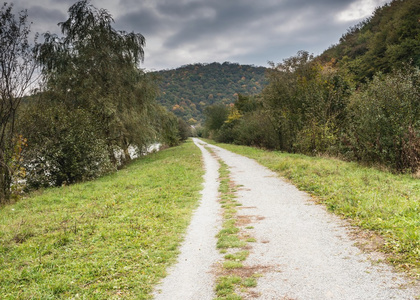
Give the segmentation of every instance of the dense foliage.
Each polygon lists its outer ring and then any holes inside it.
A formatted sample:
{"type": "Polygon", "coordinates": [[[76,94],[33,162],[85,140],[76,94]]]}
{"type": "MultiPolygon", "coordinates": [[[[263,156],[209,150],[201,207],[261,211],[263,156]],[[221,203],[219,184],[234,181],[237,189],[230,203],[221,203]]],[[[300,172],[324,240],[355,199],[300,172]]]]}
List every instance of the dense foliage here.
{"type": "Polygon", "coordinates": [[[226,63],[197,64],[184,66],[173,70],[167,70],[155,72],[159,79],[159,87],[161,92],[157,100],[164,106],[188,122],[193,125],[203,120],[205,108],[209,105],[222,103],[227,104],[232,103],[236,98],[238,93],[249,94],[259,94],[266,82],[264,77],[266,68],[247,65],[241,65],[234,63],[224,62],[226,63]]]}
{"type": "Polygon", "coordinates": [[[395,0],[390,3],[376,9],[372,16],[359,24],[349,29],[347,33],[343,35],[338,44],[331,47],[320,56],[323,61],[332,61],[342,68],[348,69],[350,73],[357,82],[364,82],[372,78],[376,72],[380,71],[386,73],[390,72],[394,68],[402,68],[404,64],[411,63],[420,68],[420,1],[416,0],[395,0]]]}
{"type": "Polygon", "coordinates": [[[398,170],[408,170],[416,173],[420,166],[420,71],[417,67],[402,71],[396,71],[387,75],[378,73],[369,84],[365,86],[351,96],[348,108],[348,121],[346,151],[347,156],[360,160],[369,161],[375,161],[398,170]]]}
{"type": "Polygon", "coordinates": [[[273,64],[267,72],[268,84],[258,97],[239,97],[232,107],[225,106],[225,116],[222,120],[222,108],[214,106],[206,109],[207,117],[204,133],[220,142],[235,143],[302,153],[311,155],[326,154],[337,156],[347,159],[379,164],[401,172],[418,172],[420,165],[420,42],[419,2],[410,0],[396,0],[376,10],[372,17],[352,28],[344,35],[339,44],[327,50],[320,57],[314,57],[307,52],[302,51],[278,64],[273,64]]]}
{"type": "Polygon", "coordinates": [[[44,34],[45,42],[38,46],[38,59],[42,66],[47,91],[54,93],[54,97],[49,99],[52,105],[56,102],[63,103],[69,111],[82,109],[89,113],[92,120],[98,127],[108,147],[110,160],[115,163],[115,148],[120,147],[125,152],[129,145],[134,142],[133,138],[143,135],[139,131],[131,132],[145,127],[146,116],[140,116],[143,107],[151,106],[153,99],[142,90],[143,76],[136,66],[143,58],[144,37],[140,34],[117,31],[111,26],[112,16],[105,10],[96,8],[85,1],[79,1],[69,9],[69,17],[65,22],[59,23],[64,37],[59,37],[48,33],[44,34]]]}

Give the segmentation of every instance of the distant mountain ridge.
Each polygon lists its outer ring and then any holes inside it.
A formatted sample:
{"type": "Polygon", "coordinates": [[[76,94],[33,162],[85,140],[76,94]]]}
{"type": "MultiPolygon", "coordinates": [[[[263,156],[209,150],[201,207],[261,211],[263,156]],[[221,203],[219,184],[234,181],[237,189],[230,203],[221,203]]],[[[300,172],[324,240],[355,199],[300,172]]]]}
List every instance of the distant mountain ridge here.
{"type": "Polygon", "coordinates": [[[256,95],[260,93],[266,83],[265,74],[266,68],[227,62],[221,63],[214,62],[209,64],[198,64],[186,65],[176,69],[159,71],[153,73],[158,76],[158,84],[160,89],[160,93],[157,99],[159,103],[166,107],[180,117],[192,124],[202,121],[204,117],[203,113],[207,106],[217,103],[223,103],[228,104],[234,102],[238,94],[256,95]]]}

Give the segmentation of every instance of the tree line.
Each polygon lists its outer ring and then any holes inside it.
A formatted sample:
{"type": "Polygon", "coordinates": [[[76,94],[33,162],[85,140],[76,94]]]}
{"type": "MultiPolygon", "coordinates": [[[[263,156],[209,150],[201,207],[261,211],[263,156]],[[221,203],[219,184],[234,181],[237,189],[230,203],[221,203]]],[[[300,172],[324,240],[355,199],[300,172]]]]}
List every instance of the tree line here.
{"type": "Polygon", "coordinates": [[[16,17],[13,12],[13,5],[3,4],[0,13],[0,70],[1,74],[0,91],[1,102],[0,111],[0,204],[7,203],[21,192],[22,188],[35,188],[68,184],[94,178],[124,165],[131,160],[130,150],[143,154],[151,144],[159,142],[172,147],[188,137],[189,125],[155,102],[158,91],[155,79],[140,69],[139,64],[144,57],[145,38],[139,33],[119,31],[114,28],[112,15],[108,11],[94,7],[88,0],[81,0],[70,6],[68,19],[60,23],[61,35],[46,33],[42,35],[43,41],[31,45],[28,39],[30,31],[26,11],[21,11],[16,17]],[[34,81],[35,74],[38,80],[34,81]]]}
{"type": "Polygon", "coordinates": [[[213,138],[220,142],[235,143],[310,155],[328,154],[346,159],[384,166],[396,172],[418,172],[420,168],[420,52],[419,42],[420,26],[418,19],[420,12],[420,2],[411,0],[401,1],[397,0],[377,9],[373,16],[352,29],[344,35],[339,44],[332,47],[316,58],[304,50],[278,64],[272,63],[266,75],[268,84],[258,96],[239,95],[233,105],[214,105],[206,108],[206,119],[203,135],[213,138]]]}

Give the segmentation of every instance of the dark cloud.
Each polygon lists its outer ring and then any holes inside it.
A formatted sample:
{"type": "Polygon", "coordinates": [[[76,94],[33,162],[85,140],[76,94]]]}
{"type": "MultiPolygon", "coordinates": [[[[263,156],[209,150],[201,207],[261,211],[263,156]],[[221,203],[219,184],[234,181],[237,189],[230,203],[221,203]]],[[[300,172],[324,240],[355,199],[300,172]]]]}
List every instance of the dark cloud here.
{"type": "Polygon", "coordinates": [[[256,36],[266,36],[270,39],[275,38],[277,33],[277,29],[283,25],[285,27],[289,26],[291,30],[282,32],[284,36],[289,36],[301,31],[300,30],[294,31],[298,27],[309,29],[314,27],[310,24],[315,22],[322,14],[322,19],[326,18],[325,6],[331,6],[332,2],[336,8],[343,8],[349,4],[349,1],[331,1],[327,0],[323,3],[317,5],[309,4],[307,0],[303,6],[303,1],[284,2],[274,1],[261,6],[261,2],[251,1],[219,1],[192,2],[194,3],[161,2],[156,8],[159,14],[172,18],[178,18],[177,29],[164,43],[164,47],[171,48],[182,47],[183,45],[203,40],[209,40],[209,45],[214,38],[225,36],[227,40],[233,34],[242,35],[251,41],[256,36]],[[307,26],[302,26],[298,23],[307,23],[307,26]],[[301,14],[306,15],[302,21],[301,14]]]}
{"type": "MultiPolygon", "coordinates": [[[[346,30],[366,16],[366,10],[371,11],[377,6],[384,4],[386,0],[266,0],[260,1],[248,0],[121,0],[91,0],[92,4],[99,8],[105,8],[114,16],[117,29],[139,32],[145,36],[147,41],[145,67],[149,69],[173,68],[184,64],[199,62],[228,61],[266,66],[268,60],[278,62],[294,54],[301,49],[318,54],[337,41],[346,30]]],[[[58,31],[57,23],[66,19],[68,9],[76,0],[37,0],[35,6],[33,0],[16,0],[17,6],[27,8],[36,28],[41,28],[45,30],[58,31]]]]}
{"type": "Polygon", "coordinates": [[[57,9],[50,9],[39,6],[33,6],[28,9],[28,13],[31,18],[35,20],[42,20],[44,24],[45,23],[51,24],[55,24],[66,19],[66,14],[61,11],[57,9]]]}
{"type": "Polygon", "coordinates": [[[165,24],[163,21],[153,10],[147,8],[142,10],[130,12],[118,18],[117,21],[119,26],[128,31],[133,31],[142,33],[144,35],[153,35],[158,34],[160,30],[164,30],[165,24]]]}
{"type": "MultiPolygon", "coordinates": [[[[263,18],[270,18],[276,13],[268,7],[263,7],[256,2],[238,2],[238,3],[227,1],[211,1],[201,7],[201,11],[215,12],[207,17],[195,18],[186,22],[180,22],[179,31],[166,41],[165,46],[170,47],[175,47],[187,43],[192,42],[196,39],[211,39],[216,36],[231,35],[233,31],[238,34],[247,32],[251,25],[257,23],[262,23],[263,18]]],[[[278,12],[280,19],[284,13],[278,12]]]]}
{"type": "Polygon", "coordinates": [[[206,2],[194,2],[190,3],[174,2],[166,2],[162,1],[157,3],[156,9],[163,15],[170,18],[187,19],[193,16],[193,17],[200,13],[201,10],[209,8],[210,3],[206,2]]]}

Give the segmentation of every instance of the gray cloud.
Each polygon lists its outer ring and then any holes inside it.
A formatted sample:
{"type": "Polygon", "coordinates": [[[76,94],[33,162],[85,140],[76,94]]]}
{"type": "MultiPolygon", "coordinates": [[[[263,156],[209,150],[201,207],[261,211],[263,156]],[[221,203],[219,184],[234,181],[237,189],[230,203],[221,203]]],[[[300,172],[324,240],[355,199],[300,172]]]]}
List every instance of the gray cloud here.
{"type": "MultiPolygon", "coordinates": [[[[185,64],[199,62],[228,61],[266,66],[268,60],[278,62],[294,54],[301,49],[318,54],[339,40],[340,36],[352,25],[357,23],[366,16],[366,9],[372,10],[376,6],[383,4],[388,0],[265,0],[261,1],[249,0],[134,0],[91,0],[92,4],[98,7],[107,9],[115,18],[117,29],[142,33],[146,38],[147,46],[145,50],[146,57],[144,67],[148,69],[172,68],[185,64]]],[[[27,8],[36,28],[59,31],[55,24],[67,18],[67,9],[75,2],[71,0],[38,0],[34,6],[31,0],[16,0],[17,6],[27,8]]]]}
{"type": "Polygon", "coordinates": [[[66,14],[61,11],[57,9],[50,9],[39,6],[33,6],[28,9],[28,13],[31,18],[35,20],[42,20],[44,24],[51,24],[56,25],[54,24],[64,20],[65,20],[66,16],[66,14]]]}
{"type": "Polygon", "coordinates": [[[118,25],[120,25],[126,30],[139,32],[146,35],[153,35],[158,34],[160,30],[164,30],[166,26],[159,17],[153,10],[147,8],[142,10],[130,12],[118,18],[118,25]]]}

